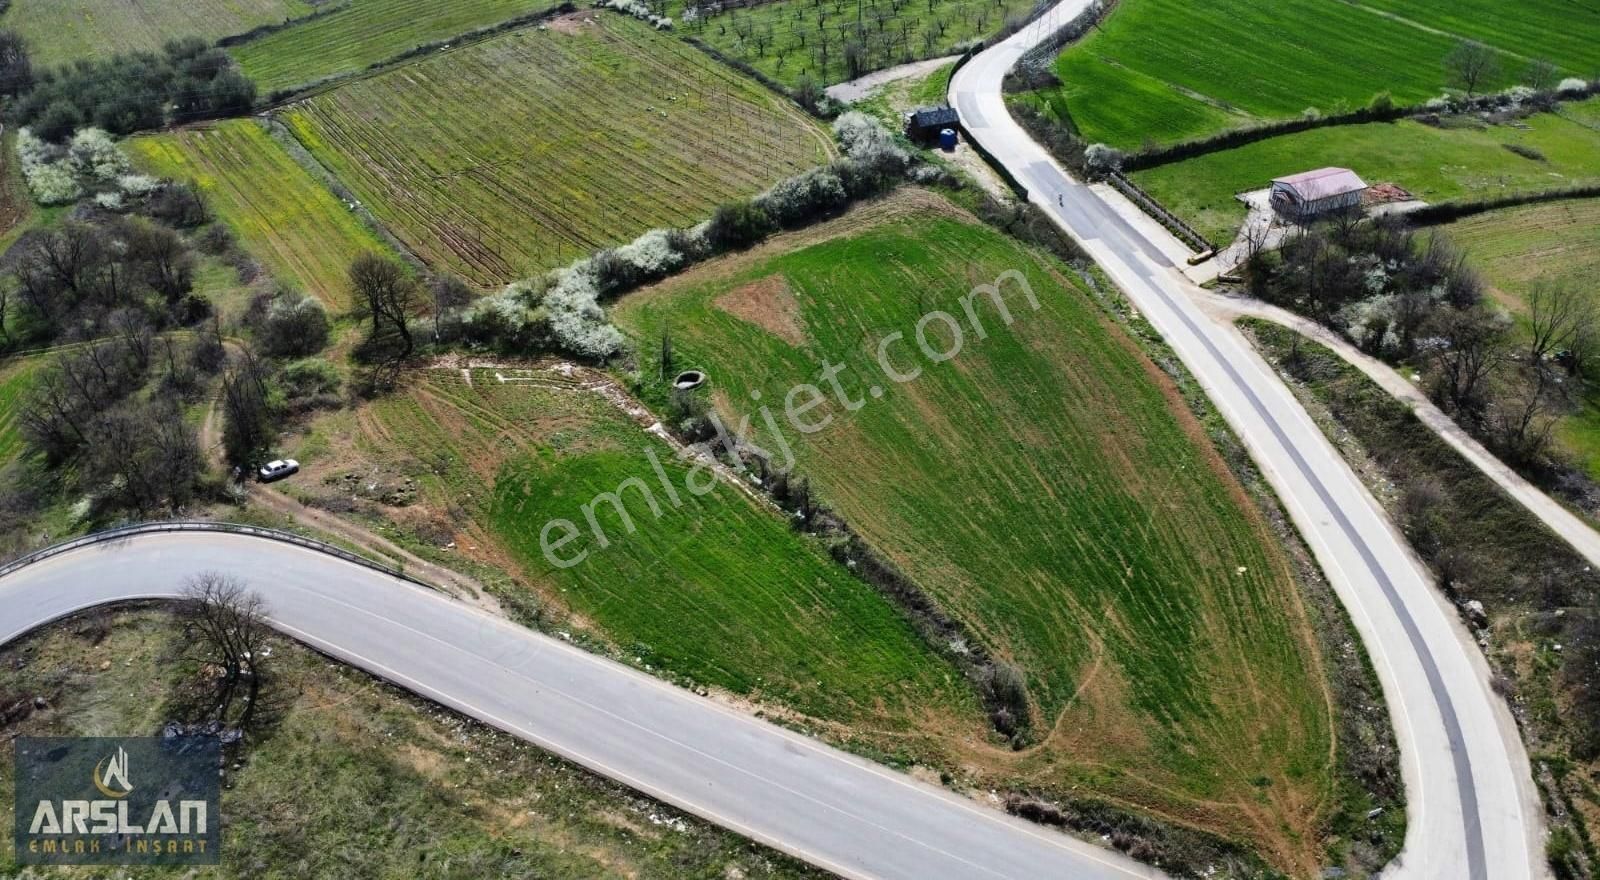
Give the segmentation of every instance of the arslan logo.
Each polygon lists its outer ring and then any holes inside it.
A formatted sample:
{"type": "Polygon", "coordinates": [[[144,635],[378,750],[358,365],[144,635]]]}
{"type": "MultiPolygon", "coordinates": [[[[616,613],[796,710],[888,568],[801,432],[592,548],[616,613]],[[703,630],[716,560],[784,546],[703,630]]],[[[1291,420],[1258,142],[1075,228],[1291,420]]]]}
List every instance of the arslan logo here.
{"type": "Polygon", "coordinates": [[[21,864],[216,864],[220,839],[217,816],[220,746],[215,737],[171,736],[164,738],[18,738],[17,747],[16,853],[21,864]]]}
{"type": "Polygon", "coordinates": [[[132,785],[127,781],[128,767],[128,757],[125,749],[119,747],[116,754],[96,765],[93,781],[98,791],[109,798],[118,799],[125,797],[132,791],[132,785]],[[120,792],[110,788],[113,782],[120,786],[120,792]]]}

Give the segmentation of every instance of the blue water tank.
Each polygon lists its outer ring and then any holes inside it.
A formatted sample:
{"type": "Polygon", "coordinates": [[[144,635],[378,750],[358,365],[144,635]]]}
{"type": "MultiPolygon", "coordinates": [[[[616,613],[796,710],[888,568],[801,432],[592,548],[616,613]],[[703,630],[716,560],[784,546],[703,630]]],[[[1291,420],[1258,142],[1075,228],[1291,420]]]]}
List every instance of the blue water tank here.
{"type": "Polygon", "coordinates": [[[957,131],[953,128],[944,128],[939,133],[939,142],[941,149],[949,150],[954,148],[957,143],[957,131]]]}

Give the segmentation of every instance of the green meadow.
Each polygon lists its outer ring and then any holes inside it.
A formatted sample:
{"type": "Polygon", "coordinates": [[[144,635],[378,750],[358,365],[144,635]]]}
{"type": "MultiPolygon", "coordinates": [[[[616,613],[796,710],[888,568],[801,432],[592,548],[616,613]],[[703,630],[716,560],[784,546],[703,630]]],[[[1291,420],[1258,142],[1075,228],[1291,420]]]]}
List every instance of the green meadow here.
{"type": "Polygon", "coordinates": [[[749,412],[754,442],[778,451],[782,433],[823,499],[993,651],[1024,669],[1042,742],[1018,763],[1037,783],[1138,807],[1253,844],[1280,866],[1309,865],[1330,781],[1330,712],[1317,651],[1281,546],[1165,379],[1057,264],[964,215],[937,195],[909,190],[829,224],[711,264],[624,299],[614,311],[651,365],[661,333],[670,326],[676,363],[708,370],[715,404],[736,423],[749,412]],[[1004,285],[1014,323],[1007,326],[990,300],[978,300],[979,334],[957,297],[1012,270],[1028,281],[1040,305],[1034,312],[1014,281],[1004,285]],[[790,390],[810,381],[822,392],[797,391],[812,433],[763,427],[762,405],[782,413],[790,390]],[[925,322],[924,335],[934,352],[961,351],[940,362],[912,342],[920,318],[940,310],[961,320],[925,322]],[[885,351],[896,374],[921,373],[903,384],[889,380],[878,359],[879,343],[895,334],[885,351]],[[825,364],[835,365],[842,395],[818,376],[825,364]]]}
{"type": "Polygon", "coordinates": [[[1247,211],[1234,197],[1237,193],[1267,187],[1274,177],[1331,165],[1352,168],[1368,183],[1394,182],[1424,201],[1434,202],[1463,197],[1489,197],[1509,191],[1543,189],[1600,180],[1600,129],[1585,124],[1577,114],[1590,113],[1600,100],[1595,98],[1563,108],[1562,114],[1537,114],[1514,125],[1489,125],[1474,118],[1453,120],[1451,127],[1437,127],[1410,120],[1323,128],[1269,139],[1133,173],[1133,180],[1215,242],[1231,241],[1247,211]],[[1532,158],[1510,151],[1508,145],[1533,149],[1543,158],[1532,158]]]}
{"type": "Polygon", "coordinates": [[[1042,94],[1057,99],[1056,114],[1073,125],[1084,139],[1128,149],[1192,139],[1250,122],[1294,117],[1311,108],[1326,114],[1365,106],[1378,92],[1389,92],[1398,102],[1417,103],[1441,93],[1448,84],[1443,59],[1461,39],[1471,37],[1500,50],[1500,73],[1486,87],[1500,88],[1517,82],[1533,57],[1548,58],[1567,76],[1592,76],[1600,64],[1593,9],[1585,12],[1562,0],[1528,0],[1511,9],[1482,0],[1379,0],[1331,3],[1324,0],[1282,0],[1268,4],[1243,0],[1195,3],[1184,0],[1122,0],[1098,29],[1060,54],[1056,71],[1063,85],[1042,94]]]}

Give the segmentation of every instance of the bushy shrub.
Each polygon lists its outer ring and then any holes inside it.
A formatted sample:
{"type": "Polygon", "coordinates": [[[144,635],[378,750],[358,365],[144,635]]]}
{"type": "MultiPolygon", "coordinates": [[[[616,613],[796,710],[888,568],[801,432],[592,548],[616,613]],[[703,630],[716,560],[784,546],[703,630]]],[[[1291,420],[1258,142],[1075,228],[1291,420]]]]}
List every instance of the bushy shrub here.
{"type": "Polygon", "coordinates": [[[285,366],[278,377],[287,407],[292,411],[305,411],[310,409],[338,407],[340,401],[339,394],[342,384],[342,379],[338,370],[331,362],[318,358],[309,358],[293,362],[285,366]]]}
{"type": "Polygon", "coordinates": [[[1084,160],[1087,166],[1094,170],[1103,172],[1120,170],[1125,157],[1122,151],[1102,143],[1095,143],[1084,149],[1084,160]]]}
{"type": "Polygon", "coordinates": [[[910,161],[910,156],[895,140],[892,134],[875,118],[858,111],[852,111],[839,117],[831,127],[846,158],[868,167],[885,172],[902,173],[910,161]]]}
{"type": "Polygon", "coordinates": [[[564,350],[577,356],[597,360],[609,358],[622,350],[624,341],[621,333],[607,321],[603,310],[598,303],[599,291],[592,272],[580,264],[556,272],[551,286],[545,294],[542,303],[547,312],[554,341],[564,350]]]}
{"type": "Polygon", "coordinates": [[[81,177],[97,183],[114,183],[131,168],[128,160],[108,134],[102,130],[90,127],[82,129],[72,136],[68,152],[74,171],[81,177]]]}
{"type": "Polygon", "coordinates": [[[597,291],[603,297],[613,296],[648,282],[664,277],[684,265],[690,259],[679,246],[687,243],[683,237],[665,229],[654,229],[643,234],[628,244],[598,252],[587,261],[587,269],[594,278],[597,291]]]}
{"type": "Polygon", "coordinates": [[[534,352],[548,348],[553,339],[548,312],[539,305],[543,292],[542,287],[524,282],[517,282],[494,294],[480,298],[467,309],[463,318],[463,334],[470,343],[509,352],[534,352]]]}
{"type": "Polygon", "coordinates": [[[848,205],[849,196],[839,175],[832,168],[816,168],[790,177],[780,182],[754,200],[755,207],[765,213],[770,221],[782,227],[795,227],[835,214],[848,205]]]}
{"type": "Polygon", "coordinates": [[[706,229],[706,235],[713,247],[720,251],[746,248],[760,241],[774,230],[774,225],[763,209],[752,202],[735,202],[718,206],[706,229]]]}
{"type": "Polygon", "coordinates": [[[97,203],[112,210],[120,210],[122,203],[120,196],[137,194],[121,186],[126,177],[136,188],[151,178],[127,174],[130,168],[127,158],[106,132],[95,128],[85,128],[70,136],[65,146],[52,145],[29,128],[23,128],[18,133],[17,150],[25,179],[36,201],[44,205],[64,204],[74,201],[90,191],[99,190],[107,198],[97,198],[97,203]],[[103,192],[107,186],[116,187],[116,192],[103,192]]]}
{"type": "Polygon", "coordinates": [[[641,0],[604,0],[598,5],[612,9],[650,23],[658,30],[670,29],[673,23],[671,18],[657,15],[641,0]]]}
{"type": "Polygon", "coordinates": [[[329,321],[324,307],[314,298],[291,291],[280,291],[268,305],[257,329],[260,347],[267,354],[278,357],[302,357],[316,353],[326,346],[329,336],[329,321]]]}
{"type": "Polygon", "coordinates": [[[116,185],[122,194],[133,197],[144,197],[159,189],[162,184],[159,179],[143,174],[123,174],[117,178],[116,185]]]}

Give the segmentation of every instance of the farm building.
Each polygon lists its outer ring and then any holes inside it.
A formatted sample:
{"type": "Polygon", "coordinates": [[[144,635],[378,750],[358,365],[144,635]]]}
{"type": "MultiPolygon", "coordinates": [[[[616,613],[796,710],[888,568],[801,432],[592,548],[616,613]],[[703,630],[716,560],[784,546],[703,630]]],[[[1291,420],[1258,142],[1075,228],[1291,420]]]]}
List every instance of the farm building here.
{"type": "Polygon", "coordinates": [[[917,109],[907,115],[906,135],[917,142],[926,142],[937,139],[942,129],[956,129],[959,125],[959,117],[955,108],[947,106],[917,109]]]}
{"type": "Polygon", "coordinates": [[[1271,204],[1280,214],[1297,219],[1304,219],[1359,206],[1368,185],[1350,169],[1328,167],[1273,179],[1270,198],[1271,204]]]}

